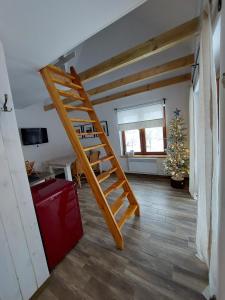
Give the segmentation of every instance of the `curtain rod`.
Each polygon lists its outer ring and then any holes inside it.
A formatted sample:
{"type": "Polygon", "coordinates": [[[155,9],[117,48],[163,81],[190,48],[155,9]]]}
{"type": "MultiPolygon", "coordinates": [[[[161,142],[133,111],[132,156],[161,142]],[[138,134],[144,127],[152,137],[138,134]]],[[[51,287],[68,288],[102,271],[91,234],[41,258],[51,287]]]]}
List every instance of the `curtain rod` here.
{"type": "Polygon", "coordinates": [[[195,63],[191,66],[193,67],[192,76],[192,84],[194,85],[195,76],[196,72],[196,69],[199,68],[199,62],[198,64],[200,50],[200,46],[198,46],[197,52],[195,60],[195,63]]]}
{"type": "Polygon", "coordinates": [[[163,105],[165,105],[166,98],[163,98],[149,102],[147,102],[143,103],[130,106],[126,107],[116,108],[114,109],[115,111],[120,110],[129,110],[129,109],[141,106],[149,105],[153,104],[152,105],[156,104],[161,101],[163,101],[163,105]]]}
{"type": "Polygon", "coordinates": [[[218,0],[218,12],[220,12],[222,7],[222,0],[218,0]]]}

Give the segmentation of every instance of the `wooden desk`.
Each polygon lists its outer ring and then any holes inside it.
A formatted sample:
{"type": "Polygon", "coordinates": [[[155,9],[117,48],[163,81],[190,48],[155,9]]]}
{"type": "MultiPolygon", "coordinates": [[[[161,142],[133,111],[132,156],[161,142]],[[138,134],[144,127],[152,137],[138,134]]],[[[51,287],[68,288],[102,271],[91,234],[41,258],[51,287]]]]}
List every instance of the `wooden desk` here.
{"type": "Polygon", "coordinates": [[[75,160],[76,159],[75,155],[68,155],[70,156],[65,156],[56,158],[52,160],[45,162],[48,164],[50,173],[53,174],[54,174],[54,169],[64,169],[65,176],[66,180],[72,181],[71,166],[71,165],[75,160]]]}

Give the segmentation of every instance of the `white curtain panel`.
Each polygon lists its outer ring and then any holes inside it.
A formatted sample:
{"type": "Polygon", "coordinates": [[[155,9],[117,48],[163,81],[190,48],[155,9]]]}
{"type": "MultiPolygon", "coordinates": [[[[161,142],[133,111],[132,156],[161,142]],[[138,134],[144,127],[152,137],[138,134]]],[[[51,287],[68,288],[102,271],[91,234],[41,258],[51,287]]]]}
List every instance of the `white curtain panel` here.
{"type": "Polygon", "coordinates": [[[192,84],[190,88],[189,99],[189,129],[190,139],[189,141],[190,145],[189,150],[190,148],[190,163],[189,184],[189,191],[192,197],[192,198],[196,199],[197,197],[197,176],[196,172],[197,168],[197,161],[196,152],[197,148],[196,141],[196,123],[195,115],[196,117],[195,108],[195,102],[199,100],[194,97],[193,85],[192,87],[192,84]]]}
{"type": "Polygon", "coordinates": [[[200,38],[200,61],[199,84],[199,93],[198,128],[197,132],[198,138],[197,148],[198,164],[198,209],[197,226],[196,241],[198,256],[202,260],[209,266],[211,241],[211,222],[212,192],[214,190],[213,181],[213,171],[214,167],[213,163],[214,147],[213,134],[216,129],[213,128],[214,124],[213,111],[213,104],[217,97],[216,84],[215,69],[213,57],[212,34],[212,30],[209,10],[209,4],[202,15],[202,20],[200,38]]]}
{"type": "MultiPolygon", "coordinates": [[[[218,97],[216,77],[216,70],[215,65],[214,54],[211,50],[211,112],[212,134],[212,160],[212,189],[211,212],[211,217],[210,240],[211,245],[210,251],[209,274],[209,282],[210,292],[211,296],[217,294],[218,282],[217,272],[218,270],[218,229],[219,207],[219,201],[218,197],[219,187],[219,134],[218,101],[218,97]]],[[[225,294],[224,297],[225,300],[225,294]]]]}
{"type": "Polygon", "coordinates": [[[225,74],[225,2],[222,6],[221,17],[221,41],[220,64],[220,86],[219,109],[219,180],[219,191],[218,196],[219,208],[218,229],[219,227],[218,238],[218,252],[215,254],[218,260],[218,271],[217,273],[218,291],[216,294],[218,300],[224,300],[225,298],[225,244],[225,82],[223,78],[223,74],[225,74]]]}
{"type": "Polygon", "coordinates": [[[199,156],[198,158],[198,136],[197,134],[198,130],[199,114],[198,116],[199,111],[199,85],[198,83],[198,88],[196,87],[195,86],[194,95],[194,102],[193,100],[194,108],[193,106],[194,114],[194,135],[195,141],[194,139],[195,145],[195,168],[194,173],[195,171],[194,193],[194,199],[197,200],[198,198],[198,182],[199,178],[198,173],[198,162],[200,158],[199,156]]]}

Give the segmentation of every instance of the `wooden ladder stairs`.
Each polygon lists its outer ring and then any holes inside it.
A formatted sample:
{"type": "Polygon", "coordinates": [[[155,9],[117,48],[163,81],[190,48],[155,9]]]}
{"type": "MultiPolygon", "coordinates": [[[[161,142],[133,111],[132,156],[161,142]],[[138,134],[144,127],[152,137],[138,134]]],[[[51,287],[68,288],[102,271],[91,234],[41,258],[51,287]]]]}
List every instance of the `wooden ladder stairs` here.
{"type": "Polygon", "coordinates": [[[65,72],[61,69],[53,65],[49,65],[40,70],[42,76],[53,103],[47,106],[49,109],[54,108],[56,109],[77,157],[81,164],[88,182],[96,199],[98,205],[102,212],[106,222],[118,248],[123,250],[124,246],[123,235],[122,237],[121,228],[128,218],[134,215],[139,216],[139,205],[128,181],[116,157],[112,148],[89,99],[88,95],[85,91],[78,75],[73,67],[70,68],[70,72],[65,72]],[[101,143],[87,147],[83,147],[80,141],[80,137],[87,135],[94,134],[98,136],[101,143]],[[105,155],[94,163],[90,163],[86,154],[86,151],[104,148],[105,155]],[[76,131],[74,127],[74,123],[93,123],[96,132],[86,133],[81,133],[76,131]],[[99,175],[95,174],[92,168],[94,164],[105,162],[106,161],[110,162],[111,168],[99,175]],[[84,119],[70,117],[68,113],[72,111],[74,112],[79,111],[86,112],[90,118],[84,119]],[[103,189],[100,184],[110,177],[114,173],[116,177],[116,181],[107,188],[103,189]],[[121,195],[111,204],[107,200],[110,194],[117,189],[122,189],[121,195]],[[129,201],[128,206],[117,221],[116,215],[123,206],[126,199],[129,201]],[[70,103],[78,101],[78,105],[71,105],[70,103]]]}

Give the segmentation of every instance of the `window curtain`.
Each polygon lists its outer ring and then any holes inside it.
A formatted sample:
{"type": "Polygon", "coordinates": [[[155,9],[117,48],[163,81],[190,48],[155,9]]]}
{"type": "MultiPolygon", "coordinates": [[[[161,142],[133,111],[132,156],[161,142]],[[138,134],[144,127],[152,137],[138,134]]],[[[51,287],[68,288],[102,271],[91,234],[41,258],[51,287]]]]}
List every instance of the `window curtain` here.
{"type": "Polygon", "coordinates": [[[196,93],[197,98],[193,97],[192,90],[190,93],[190,127],[191,143],[195,140],[196,142],[194,146],[191,144],[191,166],[190,191],[193,196],[197,192],[198,207],[197,226],[196,241],[197,249],[197,253],[200,259],[204,261],[209,267],[209,285],[208,294],[211,296],[217,293],[218,275],[217,276],[218,268],[218,210],[218,168],[219,164],[218,141],[218,110],[217,89],[215,67],[213,52],[213,42],[212,27],[210,15],[210,7],[208,2],[207,7],[203,13],[202,18],[200,38],[200,59],[199,82],[199,93],[196,93]],[[196,172],[193,171],[197,165],[196,172]]]}
{"type": "Polygon", "coordinates": [[[129,108],[125,108],[119,109],[117,111],[118,125],[119,131],[135,129],[147,128],[158,127],[163,126],[163,101],[152,104],[146,104],[134,106],[129,108]]]}
{"type": "Polygon", "coordinates": [[[194,96],[193,86],[190,87],[189,100],[189,126],[190,142],[189,140],[190,148],[189,146],[190,152],[190,164],[189,185],[189,191],[191,195],[194,199],[197,199],[197,152],[197,139],[196,130],[197,126],[196,117],[196,103],[199,99],[194,96]]]}
{"type": "Polygon", "coordinates": [[[198,207],[197,228],[196,239],[197,251],[199,258],[205,262],[209,267],[210,263],[210,258],[212,235],[212,218],[215,208],[213,208],[213,214],[212,211],[212,207],[216,199],[216,182],[217,178],[216,173],[217,163],[216,159],[217,155],[218,138],[217,129],[217,115],[216,111],[217,93],[216,85],[215,66],[213,56],[212,33],[212,29],[210,15],[210,8],[208,3],[206,8],[202,15],[201,31],[200,36],[200,59],[199,82],[199,96],[198,113],[197,144],[198,170],[198,207]]]}
{"type": "MultiPolygon", "coordinates": [[[[210,250],[209,273],[209,280],[210,292],[211,296],[216,294],[218,280],[217,275],[218,266],[217,262],[218,240],[218,220],[219,208],[218,197],[219,173],[218,175],[219,169],[219,134],[218,130],[219,125],[218,112],[218,98],[216,77],[215,66],[213,57],[211,57],[212,64],[211,67],[211,75],[212,79],[211,84],[211,111],[212,133],[212,189],[211,212],[210,240],[210,250]]],[[[212,50],[211,55],[213,56],[212,50]]]]}
{"type": "Polygon", "coordinates": [[[218,250],[215,254],[217,258],[218,264],[218,270],[216,279],[218,284],[217,287],[218,287],[216,295],[218,300],[223,300],[225,296],[225,285],[224,281],[225,275],[225,131],[225,82],[223,78],[223,74],[225,73],[225,2],[222,6],[221,17],[221,39],[220,62],[220,86],[219,109],[219,173],[218,180],[219,184],[218,199],[218,209],[219,213],[218,220],[218,250]]]}

